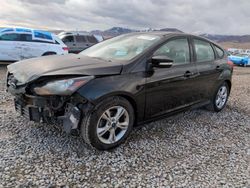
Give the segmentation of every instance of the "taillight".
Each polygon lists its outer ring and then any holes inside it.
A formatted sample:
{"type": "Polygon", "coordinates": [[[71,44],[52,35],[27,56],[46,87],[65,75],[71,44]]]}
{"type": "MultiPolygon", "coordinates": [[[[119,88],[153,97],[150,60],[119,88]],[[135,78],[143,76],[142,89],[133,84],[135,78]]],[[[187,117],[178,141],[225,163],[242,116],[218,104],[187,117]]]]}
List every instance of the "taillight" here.
{"type": "Polygon", "coordinates": [[[69,49],[70,48],[66,47],[61,48],[65,51],[69,51],[69,49]]]}

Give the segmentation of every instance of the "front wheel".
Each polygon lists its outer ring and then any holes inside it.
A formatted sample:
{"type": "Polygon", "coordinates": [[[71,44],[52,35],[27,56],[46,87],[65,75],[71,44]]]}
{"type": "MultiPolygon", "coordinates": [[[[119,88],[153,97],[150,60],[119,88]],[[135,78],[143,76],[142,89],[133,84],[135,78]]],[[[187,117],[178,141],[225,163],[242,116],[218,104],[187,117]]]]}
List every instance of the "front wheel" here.
{"type": "Polygon", "coordinates": [[[219,86],[215,93],[211,102],[210,105],[207,106],[208,109],[213,111],[218,112],[222,110],[226,105],[229,95],[229,87],[227,83],[225,81],[223,84],[219,86]]]}
{"type": "Polygon", "coordinates": [[[111,149],[123,143],[131,131],[134,123],[134,110],[132,106],[129,101],[124,98],[120,97],[112,97],[104,100],[97,105],[94,111],[85,117],[82,122],[81,129],[81,134],[85,142],[91,146],[97,149],[102,150],[106,150],[111,149]]]}

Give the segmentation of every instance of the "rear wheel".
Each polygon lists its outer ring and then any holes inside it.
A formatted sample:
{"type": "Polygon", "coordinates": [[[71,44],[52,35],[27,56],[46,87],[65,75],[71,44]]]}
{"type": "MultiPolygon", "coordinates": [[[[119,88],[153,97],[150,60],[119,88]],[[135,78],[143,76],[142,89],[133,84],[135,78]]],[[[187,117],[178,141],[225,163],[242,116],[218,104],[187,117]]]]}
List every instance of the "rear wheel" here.
{"type": "Polygon", "coordinates": [[[218,112],[222,110],[226,105],[229,95],[229,87],[227,83],[225,81],[223,84],[219,86],[215,93],[211,102],[210,105],[207,106],[208,109],[213,111],[218,112]]]}
{"type": "Polygon", "coordinates": [[[134,120],[134,110],[131,104],[125,99],[121,97],[111,97],[113,98],[108,98],[98,104],[93,112],[85,117],[82,122],[81,129],[81,134],[85,142],[91,146],[97,149],[101,150],[105,150],[113,148],[123,143],[131,131],[133,126],[134,120]]]}

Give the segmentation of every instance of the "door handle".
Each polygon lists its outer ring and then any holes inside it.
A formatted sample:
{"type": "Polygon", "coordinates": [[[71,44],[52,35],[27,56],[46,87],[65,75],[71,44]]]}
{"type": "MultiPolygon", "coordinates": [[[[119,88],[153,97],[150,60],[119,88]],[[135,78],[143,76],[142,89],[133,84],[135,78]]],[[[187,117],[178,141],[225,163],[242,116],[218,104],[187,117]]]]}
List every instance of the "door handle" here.
{"type": "Polygon", "coordinates": [[[73,46],[76,46],[76,44],[73,44],[73,46]]]}

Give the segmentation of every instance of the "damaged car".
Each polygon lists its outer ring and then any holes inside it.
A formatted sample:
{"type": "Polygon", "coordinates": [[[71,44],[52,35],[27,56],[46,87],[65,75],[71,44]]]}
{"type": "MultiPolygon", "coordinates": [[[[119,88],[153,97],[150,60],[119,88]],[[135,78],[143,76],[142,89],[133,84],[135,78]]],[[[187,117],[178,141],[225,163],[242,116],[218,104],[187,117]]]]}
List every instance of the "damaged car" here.
{"type": "Polygon", "coordinates": [[[14,95],[15,109],[23,116],[32,121],[39,122],[55,123],[61,125],[66,132],[81,135],[85,142],[96,149],[105,150],[113,148],[125,141],[134,126],[172,115],[193,108],[204,106],[218,113],[225,107],[230,93],[233,68],[227,61],[226,53],[220,46],[206,39],[196,36],[180,33],[148,32],[146,33],[134,33],[118,36],[95,45],[78,54],[71,54],[63,56],[50,56],[21,61],[8,66],[7,81],[7,91],[14,95]]]}

